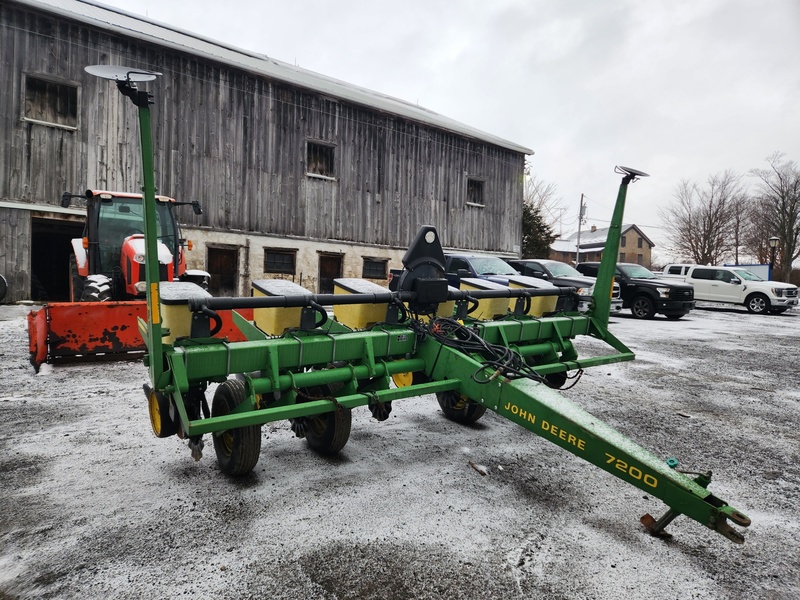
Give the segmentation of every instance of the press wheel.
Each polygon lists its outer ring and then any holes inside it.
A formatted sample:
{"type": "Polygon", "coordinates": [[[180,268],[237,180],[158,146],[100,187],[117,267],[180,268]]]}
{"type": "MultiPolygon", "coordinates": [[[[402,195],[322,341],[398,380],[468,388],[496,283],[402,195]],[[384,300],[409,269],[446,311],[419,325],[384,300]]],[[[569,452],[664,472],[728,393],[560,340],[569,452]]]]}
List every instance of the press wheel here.
{"type": "Polygon", "coordinates": [[[436,392],[438,402],[446,418],[462,424],[470,424],[474,423],[480,419],[486,411],[486,407],[469,399],[455,391],[436,392]]]}

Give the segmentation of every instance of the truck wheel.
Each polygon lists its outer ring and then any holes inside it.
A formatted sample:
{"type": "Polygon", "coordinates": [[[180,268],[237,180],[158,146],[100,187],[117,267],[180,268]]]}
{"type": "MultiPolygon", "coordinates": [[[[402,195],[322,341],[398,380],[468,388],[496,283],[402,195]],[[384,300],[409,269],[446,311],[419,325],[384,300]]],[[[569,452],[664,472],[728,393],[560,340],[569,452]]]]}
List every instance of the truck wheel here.
{"type": "MultiPolygon", "coordinates": [[[[220,469],[225,473],[232,476],[240,476],[248,474],[255,466],[259,458],[261,446],[261,429],[259,425],[251,425],[213,434],[213,442],[220,469]]],[[[245,385],[241,380],[228,379],[218,386],[213,398],[212,407],[212,416],[217,417],[230,414],[234,409],[246,399],[245,385]]]]}
{"type": "Polygon", "coordinates": [[[647,296],[640,295],[635,298],[630,309],[633,316],[638,319],[652,319],[655,314],[655,303],[647,296]]]}
{"type": "Polygon", "coordinates": [[[486,411],[486,407],[469,399],[466,397],[454,391],[449,391],[445,392],[436,392],[437,400],[446,418],[455,422],[463,424],[470,424],[474,423],[480,419],[486,411]]]}
{"type": "Polygon", "coordinates": [[[76,259],[74,255],[71,255],[69,261],[70,283],[70,296],[72,302],[81,302],[84,290],[84,278],[79,275],[76,259]]]}
{"type": "Polygon", "coordinates": [[[764,314],[770,310],[770,303],[768,297],[763,294],[758,293],[750,295],[746,300],[746,306],[749,312],[756,314],[764,314]]]}

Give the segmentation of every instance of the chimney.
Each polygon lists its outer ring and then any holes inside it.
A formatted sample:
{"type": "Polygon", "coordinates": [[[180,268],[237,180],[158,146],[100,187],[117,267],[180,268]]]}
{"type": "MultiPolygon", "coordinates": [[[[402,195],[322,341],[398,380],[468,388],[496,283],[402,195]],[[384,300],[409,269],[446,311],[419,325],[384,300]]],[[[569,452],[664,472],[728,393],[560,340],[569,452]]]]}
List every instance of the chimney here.
{"type": "Polygon", "coordinates": [[[597,228],[596,224],[591,226],[591,231],[592,233],[596,232],[597,228]]]}

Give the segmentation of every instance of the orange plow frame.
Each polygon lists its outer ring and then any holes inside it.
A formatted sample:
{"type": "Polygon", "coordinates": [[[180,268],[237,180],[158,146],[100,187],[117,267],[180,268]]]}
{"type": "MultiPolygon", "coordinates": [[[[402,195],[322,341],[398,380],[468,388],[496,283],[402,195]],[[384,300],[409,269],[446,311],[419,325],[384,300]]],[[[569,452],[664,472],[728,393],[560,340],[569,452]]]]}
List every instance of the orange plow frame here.
{"type": "MultiPolygon", "coordinates": [[[[87,302],[74,303],[70,302],[45,304],[40,310],[30,312],[27,317],[28,325],[30,360],[37,373],[41,364],[65,361],[130,360],[141,358],[147,349],[137,327],[137,318],[147,319],[145,300],[97,303],[87,302]]],[[[224,326],[216,337],[225,338],[231,341],[245,341],[244,337],[233,322],[231,311],[219,311],[224,326]]],[[[246,319],[252,320],[252,309],[238,310],[246,319]]]]}

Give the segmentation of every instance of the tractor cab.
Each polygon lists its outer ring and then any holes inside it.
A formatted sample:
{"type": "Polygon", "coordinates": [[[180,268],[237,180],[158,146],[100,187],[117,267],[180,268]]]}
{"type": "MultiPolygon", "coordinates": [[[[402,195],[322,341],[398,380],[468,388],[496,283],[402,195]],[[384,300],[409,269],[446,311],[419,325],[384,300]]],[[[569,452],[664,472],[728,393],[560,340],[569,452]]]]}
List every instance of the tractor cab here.
{"type": "MultiPolygon", "coordinates": [[[[71,284],[73,301],[88,300],[93,301],[120,300],[143,297],[146,291],[144,220],[142,195],[125,193],[88,190],[82,197],[86,199],[87,215],[83,237],[72,241],[74,255],[71,260],[71,284]]],[[[191,248],[190,243],[181,238],[179,226],[173,208],[178,205],[191,204],[196,214],[203,214],[198,202],[178,202],[166,196],[156,196],[156,223],[158,238],[159,281],[172,281],[188,275],[202,280],[208,277],[208,273],[192,271],[187,273],[184,246],[191,248]]],[[[62,196],[62,206],[68,206],[74,195],[66,193],[62,196]]]]}

